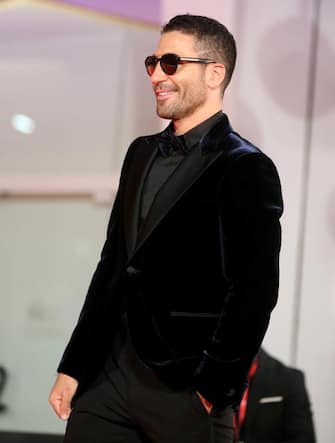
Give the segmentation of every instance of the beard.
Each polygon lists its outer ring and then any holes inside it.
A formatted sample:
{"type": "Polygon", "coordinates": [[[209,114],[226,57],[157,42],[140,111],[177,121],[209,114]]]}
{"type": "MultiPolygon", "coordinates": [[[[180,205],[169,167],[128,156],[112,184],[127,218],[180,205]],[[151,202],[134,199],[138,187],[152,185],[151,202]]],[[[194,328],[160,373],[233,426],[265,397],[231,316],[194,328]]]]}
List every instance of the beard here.
{"type": "Polygon", "coordinates": [[[204,84],[196,81],[183,89],[179,87],[176,87],[176,96],[170,100],[159,102],[158,100],[156,109],[157,115],[161,118],[174,120],[178,120],[189,116],[205,103],[207,96],[207,92],[204,84]]]}

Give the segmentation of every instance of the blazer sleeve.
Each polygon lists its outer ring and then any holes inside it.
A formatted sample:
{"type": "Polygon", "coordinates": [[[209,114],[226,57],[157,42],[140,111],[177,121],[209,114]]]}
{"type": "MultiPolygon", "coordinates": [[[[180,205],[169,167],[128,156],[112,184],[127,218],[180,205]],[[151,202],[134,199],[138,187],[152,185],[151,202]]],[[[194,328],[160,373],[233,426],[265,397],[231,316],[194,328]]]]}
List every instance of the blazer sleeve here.
{"type": "Polygon", "coordinates": [[[71,376],[80,381],[85,381],[102,364],[107,355],[110,344],[109,342],[113,327],[115,327],[116,319],[121,317],[120,313],[124,310],[123,300],[120,296],[120,286],[123,282],[123,269],[127,259],[122,220],[121,196],[127,168],[132,161],[132,157],[141,138],[133,140],[127,152],[122,166],[118,191],[116,195],[108,225],[106,240],[96,269],[91,280],[85,300],[78,321],[63,355],[57,371],[71,376]]]}
{"type": "Polygon", "coordinates": [[[222,266],[229,288],[215,333],[211,343],[203,353],[202,360],[195,373],[196,387],[218,409],[239,403],[246,385],[247,373],[253,358],[260,346],[269,323],[270,314],[277,301],[279,277],[279,255],[281,240],[281,230],[279,221],[283,208],[280,181],[274,163],[261,152],[245,154],[233,159],[224,175],[221,186],[220,203],[222,266]]]}
{"type": "MultiPolygon", "coordinates": [[[[119,197],[117,193],[114,203],[107,231],[107,237],[96,269],[91,280],[85,300],[78,321],[63,355],[57,371],[71,376],[80,381],[89,376],[90,372],[94,372],[94,367],[100,364],[105,354],[107,347],[105,341],[107,335],[106,330],[108,323],[108,319],[105,319],[105,313],[110,311],[107,307],[107,303],[110,303],[113,292],[117,292],[116,287],[119,283],[117,277],[110,277],[113,269],[113,276],[119,276],[117,269],[122,261],[122,254],[119,244],[122,236],[119,229],[119,197]]],[[[116,310],[118,306],[114,305],[113,309],[116,310]]]]}

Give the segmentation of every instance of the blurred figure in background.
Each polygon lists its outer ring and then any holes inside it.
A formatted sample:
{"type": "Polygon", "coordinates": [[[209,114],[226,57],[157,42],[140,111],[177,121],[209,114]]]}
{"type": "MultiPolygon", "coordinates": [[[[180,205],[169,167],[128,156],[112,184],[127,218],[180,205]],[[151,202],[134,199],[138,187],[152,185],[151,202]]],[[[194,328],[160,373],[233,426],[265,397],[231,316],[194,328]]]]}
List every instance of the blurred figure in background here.
{"type": "MultiPolygon", "coordinates": [[[[0,400],[3,394],[4,389],[7,381],[8,376],[7,371],[3,366],[0,366],[0,400]]],[[[0,413],[6,410],[6,406],[0,401],[0,413]]]]}
{"type": "Polygon", "coordinates": [[[236,415],[237,441],[242,443],[272,443],[276,442],[295,443],[316,443],[313,421],[309,398],[304,379],[303,371],[286,366],[261,349],[254,361],[249,373],[249,387],[244,394],[239,411],[236,415]]]}

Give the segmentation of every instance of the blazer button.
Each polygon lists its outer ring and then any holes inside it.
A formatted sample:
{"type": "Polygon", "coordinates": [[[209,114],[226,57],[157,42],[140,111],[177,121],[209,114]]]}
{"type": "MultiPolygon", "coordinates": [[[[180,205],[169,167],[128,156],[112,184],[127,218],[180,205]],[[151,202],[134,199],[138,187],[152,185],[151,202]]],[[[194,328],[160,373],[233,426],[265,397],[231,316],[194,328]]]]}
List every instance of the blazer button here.
{"type": "Polygon", "coordinates": [[[132,278],[140,275],[141,271],[132,266],[128,266],[126,269],[126,274],[127,272],[128,276],[132,278]]]}

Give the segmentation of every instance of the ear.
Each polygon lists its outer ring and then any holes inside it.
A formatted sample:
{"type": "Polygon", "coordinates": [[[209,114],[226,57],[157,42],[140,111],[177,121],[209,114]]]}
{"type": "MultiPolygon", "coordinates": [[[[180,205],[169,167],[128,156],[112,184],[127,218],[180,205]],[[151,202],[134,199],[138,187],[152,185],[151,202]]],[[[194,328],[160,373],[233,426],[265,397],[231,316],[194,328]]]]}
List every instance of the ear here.
{"type": "Polygon", "coordinates": [[[207,84],[210,89],[216,89],[221,86],[225,78],[226,72],[225,66],[222,64],[217,63],[213,63],[208,65],[207,76],[207,84]]]}

